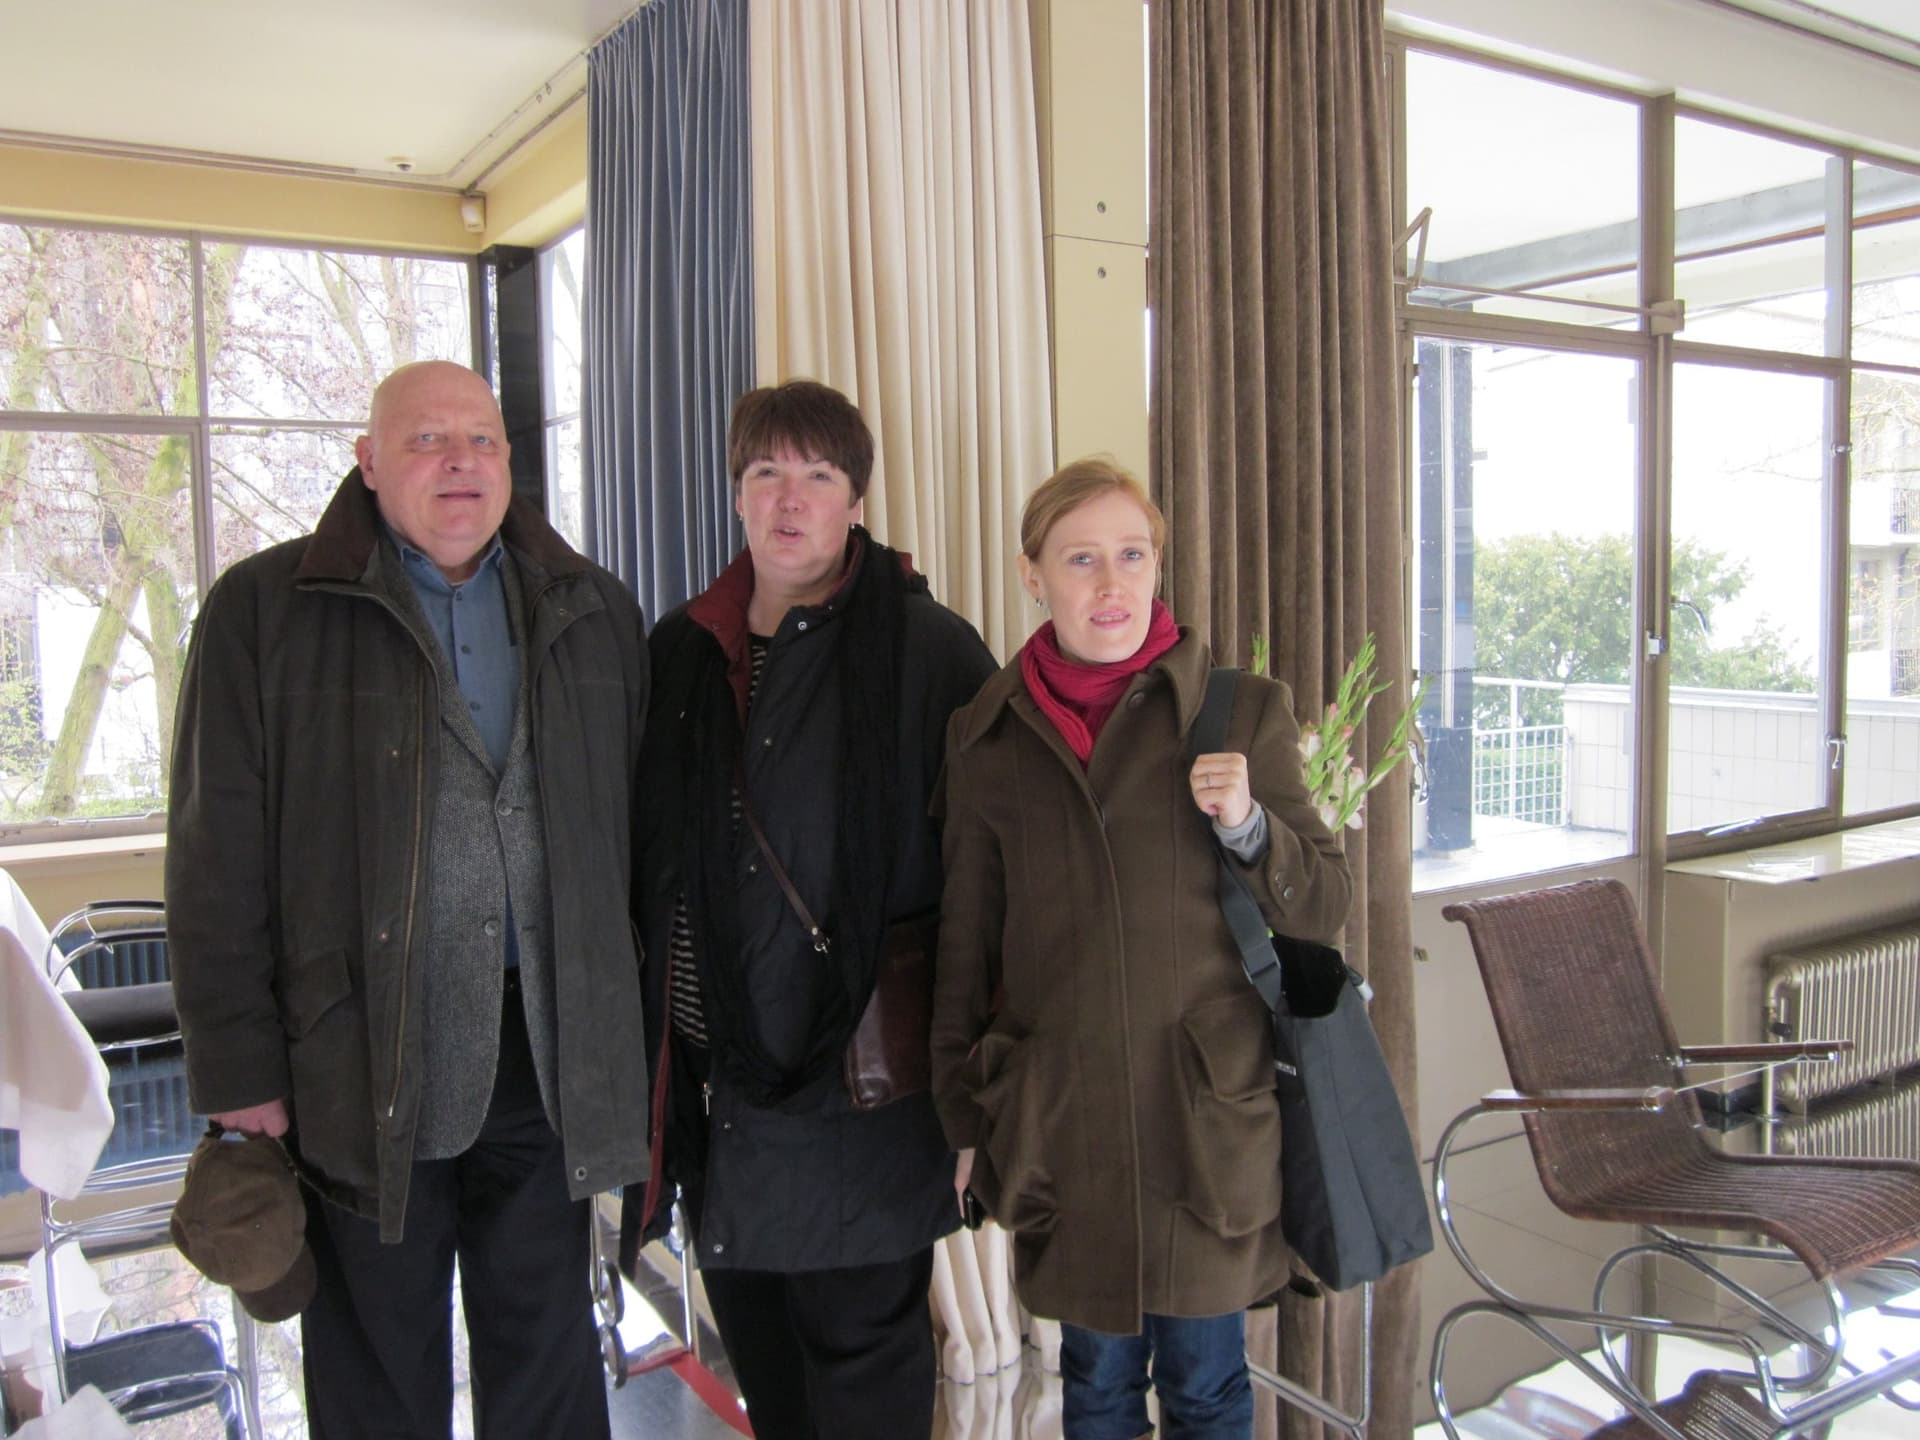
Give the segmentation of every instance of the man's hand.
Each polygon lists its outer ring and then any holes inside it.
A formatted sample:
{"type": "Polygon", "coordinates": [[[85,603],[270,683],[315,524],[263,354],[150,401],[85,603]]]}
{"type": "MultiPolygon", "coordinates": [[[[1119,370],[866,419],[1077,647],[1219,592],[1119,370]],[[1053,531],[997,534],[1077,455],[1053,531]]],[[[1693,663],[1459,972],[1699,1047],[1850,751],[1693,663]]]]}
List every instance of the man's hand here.
{"type": "Polygon", "coordinates": [[[965,1213],[964,1197],[970,1178],[974,1160],[975,1151],[972,1146],[958,1151],[954,1184],[956,1202],[960,1207],[963,1217],[965,1213]]]}
{"type": "Polygon", "coordinates": [[[276,1099],[265,1103],[234,1111],[213,1114],[208,1118],[224,1128],[252,1135],[281,1136],[289,1130],[289,1116],[284,1099],[276,1099]]]}

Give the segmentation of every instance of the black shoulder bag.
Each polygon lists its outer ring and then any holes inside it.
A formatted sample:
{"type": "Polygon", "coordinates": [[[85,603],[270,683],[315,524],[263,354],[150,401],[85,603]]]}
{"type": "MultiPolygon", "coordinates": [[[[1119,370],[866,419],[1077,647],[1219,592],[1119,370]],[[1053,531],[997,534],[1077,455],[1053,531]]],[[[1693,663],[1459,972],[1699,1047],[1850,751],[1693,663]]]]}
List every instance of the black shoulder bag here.
{"type": "MultiPolygon", "coordinates": [[[[1425,1254],[1434,1247],[1421,1172],[1400,1101],[1367,1013],[1363,978],[1332,947],[1273,934],[1232,858],[1216,843],[1219,898],[1249,980],[1272,1012],[1276,1086],[1282,1119],[1282,1232],[1292,1248],[1328,1288],[1345,1291],[1425,1254]]],[[[1188,758],[1222,750],[1239,672],[1224,668],[1212,670],[1188,758]]]]}

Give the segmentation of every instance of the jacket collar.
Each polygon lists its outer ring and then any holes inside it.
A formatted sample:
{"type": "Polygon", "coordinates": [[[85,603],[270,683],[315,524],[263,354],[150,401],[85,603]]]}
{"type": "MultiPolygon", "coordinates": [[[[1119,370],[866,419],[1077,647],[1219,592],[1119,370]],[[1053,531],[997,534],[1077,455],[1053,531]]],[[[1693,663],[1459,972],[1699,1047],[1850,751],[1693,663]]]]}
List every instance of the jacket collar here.
{"type": "MultiPolygon", "coordinates": [[[[365,580],[382,534],[382,523],[373,492],[366,488],[357,464],[341,483],[313,531],[294,576],[296,582],[327,581],[358,583],[365,580]]],[[[498,533],[506,545],[539,569],[555,577],[584,573],[591,564],[568,544],[532,504],[515,494],[498,533]]]]}
{"type": "MultiPolygon", "coordinates": [[[[1179,734],[1186,736],[1202,705],[1211,662],[1210,650],[1191,627],[1182,625],[1178,642],[1148,667],[1134,683],[1158,683],[1151,677],[1162,677],[1171,686],[1179,734]]],[[[1017,709],[1033,718],[1040,726],[1051,726],[1028,695],[1017,658],[989,678],[965,713],[965,723],[956,740],[963,751],[992,730],[1004,710],[1017,709]]]]}
{"type": "MultiPolygon", "coordinates": [[[[747,613],[754,592],[755,574],[750,550],[744,548],[708,588],[687,603],[687,617],[714,635],[729,660],[737,659],[747,651],[749,628],[747,613]]],[[[860,569],[870,551],[888,552],[861,526],[850,527],[842,576],[831,594],[817,606],[803,607],[803,614],[810,620],[828,620],[838,613],[851,593],[860,569]]],[[[910,553],[894,551],[903,573],[911,579],[915,576],[910,553]]]]}

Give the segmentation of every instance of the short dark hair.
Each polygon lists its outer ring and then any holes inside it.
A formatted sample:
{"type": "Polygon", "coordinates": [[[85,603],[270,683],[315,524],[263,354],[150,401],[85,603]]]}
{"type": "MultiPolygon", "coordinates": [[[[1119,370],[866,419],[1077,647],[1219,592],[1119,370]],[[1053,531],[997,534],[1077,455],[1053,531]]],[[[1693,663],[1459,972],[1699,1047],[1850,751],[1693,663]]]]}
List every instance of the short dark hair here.
{"type": "Polygon", "coordinates": [[[870,480],[874,456],[874,437],[857,407],[841,392],[815,380],[790,380],[779,385],[756,388],[741,395],[733,407],[726,453],[731,483],[737,492],[747,467],[756,460],[793,453],[806,460],[824,460],[847,474],[855,501],[863,498],[870,480]]]}

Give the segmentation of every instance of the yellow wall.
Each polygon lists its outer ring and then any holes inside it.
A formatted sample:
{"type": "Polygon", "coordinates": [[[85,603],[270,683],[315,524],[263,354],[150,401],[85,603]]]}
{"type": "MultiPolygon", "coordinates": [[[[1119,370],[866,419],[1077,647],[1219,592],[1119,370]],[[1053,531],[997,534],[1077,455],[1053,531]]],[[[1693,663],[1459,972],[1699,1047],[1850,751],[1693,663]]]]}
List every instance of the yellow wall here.
{"type": "Polygon", "coordinates": [[[458,193],[405,185],[275,174],[176,162],[7,145],[0,147],[0,212],[20,217],[213,232],[349,246],[468,253],[481,249],[483,238],[462,226],[458,193]]]}
{"type": "Polygon", "coordinates": [[[494,243],[538,247],[581,222],[585,210],[587,114],[585,103],[577,102],[560,113],[485,179],[485,228],[473,232],[463,223],[460,192],[445,187],[264,172],[179,161],[99,154],[15,144],[0,145],[0,214],[23,218],[208,232],[351,247],[472,254],[494,243]]]}
{"type": "Polygon", "coordinates": [[[583,98],[561,113],[484,182],[487,215],[485,243],[538,247],[556,238],[584,221],[588,162],[587,145],[587,106],[583,98]]]}

